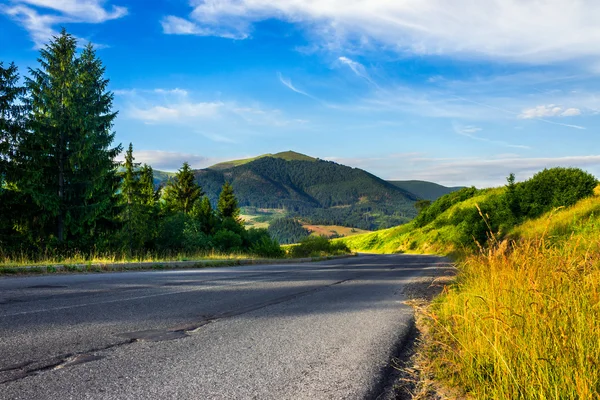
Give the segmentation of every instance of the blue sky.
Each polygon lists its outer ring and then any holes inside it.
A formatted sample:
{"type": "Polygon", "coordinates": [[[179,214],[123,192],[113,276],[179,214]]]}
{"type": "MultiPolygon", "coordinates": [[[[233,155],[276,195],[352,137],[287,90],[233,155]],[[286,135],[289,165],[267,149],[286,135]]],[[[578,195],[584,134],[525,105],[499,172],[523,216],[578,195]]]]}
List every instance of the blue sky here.
{"type": "Polygon", "coordinates": [[[0,0],[0,61],[17,63],[22,74],[36,65],[38,51],[62,26],[82,40],[94,43],[104,63],[119,114],[115,126],[117,140],[125,145],[133,141],[135,158],[159,169],[176,170],[185,159],[198,169],[223,160],[291,150],[365,169],[385,179],[423,179],[450,185],[500,186],[511,171],[521,180],[546,167],[575,165],[600,177],[600,45],[600,4],[593,0],[473,0],[167,0],[163,1],[101,0],[0,0]]]}

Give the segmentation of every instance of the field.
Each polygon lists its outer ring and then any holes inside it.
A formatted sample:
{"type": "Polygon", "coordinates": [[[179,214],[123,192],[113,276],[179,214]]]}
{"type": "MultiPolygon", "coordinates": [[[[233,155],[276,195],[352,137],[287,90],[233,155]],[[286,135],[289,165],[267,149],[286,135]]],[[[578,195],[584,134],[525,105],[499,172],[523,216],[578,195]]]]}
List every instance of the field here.
{"type": "Polygon", "coordinates": [[[330,237],[335,236],[341,237],[345,237],[368,233],[371,231],[362,230],[357,228],[346,227],[335,225],[319,225],[303,224],[303,227],[309,230],[313,235],[330,237]]]}

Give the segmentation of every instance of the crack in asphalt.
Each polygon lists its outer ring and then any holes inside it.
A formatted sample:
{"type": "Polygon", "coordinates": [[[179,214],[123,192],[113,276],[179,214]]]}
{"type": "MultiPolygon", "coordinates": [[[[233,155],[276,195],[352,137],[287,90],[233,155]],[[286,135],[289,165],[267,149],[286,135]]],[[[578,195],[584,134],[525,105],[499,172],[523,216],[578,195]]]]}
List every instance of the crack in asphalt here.
{"type": "Polygon", "coordinates": [[[237,316],[296,299],[326,289],[333,287],[358,278],[365,274],[361,274],[354,277],[334,282],[330,284],[295,293],[277,298],[270,301],[256,304],[212,316],[208,316],[198,321],[165,329],[160,329],[122,333],[115,336],[127,339],[107,346],[76,353],[65,354],[45,360],[29,361],[0,369],[0,373],[5,372],[17,372],[5,379],[0,378],[0,385],[19,380],[34,375],[48,371],[60,369],[98,360],[105,358],[94,354],[124,346],[140,341],[149,342],[155,342],[181,339],[189,336],[189,333],[195,333],[203,326],[220,320],[237,316]],[[34,368],[28,368],[34,364],[34,368]]]}

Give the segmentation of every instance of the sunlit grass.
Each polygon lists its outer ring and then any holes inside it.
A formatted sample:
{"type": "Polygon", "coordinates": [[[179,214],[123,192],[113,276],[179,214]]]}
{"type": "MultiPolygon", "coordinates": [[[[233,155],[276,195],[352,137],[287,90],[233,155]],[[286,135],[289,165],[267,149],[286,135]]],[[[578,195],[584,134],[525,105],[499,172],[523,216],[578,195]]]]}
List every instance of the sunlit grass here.
{"type": "Polygon", "coordinates": [[[252,259],[261,258],[251,254],[241,253],[223,253],[215,251],[209,252],[188,253],[182,252],[167,254],[161,254],[149,252],[132,256],[125,254],[118,254],[112,253],[108,254],[96,253],[85,254],[83,253],[76,253],[68,257],[45,254],[41,254],[33,261],[30,256],[24,254],[7,256],[0,253],[0,267],[11,268],[29,266],[77,265],[88,265],[144,263],[153,263],[187,261],[204,261],[252,259]]]}
{"type": "Polygon", "coordinates": [[[431,339],[426,346],[426,352],[438,377],[452,386],[457,386],[475,398],[512,399],[582,399],[600,398],[600,220],[596,214],[600,201],[597,197],[585,200],[570,208],[526,224],[517,230],[522,239],[494,244],[491,249],[469,257],[460,263],[457,283],[437,299],[430,309],[429,318],[431,339]]]}

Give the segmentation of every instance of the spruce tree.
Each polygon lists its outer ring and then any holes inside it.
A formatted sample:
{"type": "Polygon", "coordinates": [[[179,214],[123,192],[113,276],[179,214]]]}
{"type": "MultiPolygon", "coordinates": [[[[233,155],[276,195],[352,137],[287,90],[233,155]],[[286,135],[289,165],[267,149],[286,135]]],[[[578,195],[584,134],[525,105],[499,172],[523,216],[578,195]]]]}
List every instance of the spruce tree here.
{"type": "Polygon", "coordinates": [[[219,214],[223,218],[231,218],[237,220],[240,214],[240,210],[238,206],[238,202],[234,194],[232,186],[226,181],[222,188],[217,205],[219,214]]]}
{"type": "Polygon", "coordinates": [[[203,196],[201,200],[199,200],[195,203],[191,213],[192,218],[200,224],[202,232],[207,235],[213,234],[216,229],[217,224],[217,220],[211,204],[209,199],[207,196],[203,196]]]}
{"type": "Polygon", "coordinates": [[[133,250],[134,242],[138,242],[133,238],[139,235],[134,231],[136,227],[141,204],[139,204],[140,197],[139,188],[139,173],[138,169],[139,163],[134,162],[132,143],[130,143],[125,155],[123,166],[123,170],[121,174],[120,199],[121,210],[120,219],[123,224],[123,232],[127,240],[130,256],[133,250]]]}
{"type": "Polygon", "coordinates": [[[188,163],[184,162],[182,167],[173,179],[168,182],[165,189],[164,198],[167,208],[172,212],[182,212],[186,214],[190,213],[195,202],[204,194],[199,184],[196,183],[195,177],[188,163]]]}
{"type": "Polygon", "coordinates": [[[19,77],[17,69],[13,62],[6,69],[0,61],[0,252],[10,251],[19,240],[13,226],[20,225],[23,229],[23,223],[17,220],[23,220],[27,215],[26,202],[16,184],[19,178],[20,169],[15,160],[19,142],[24,131],[23,126],[23,107],[18,104],[24,93],[24,88],[18,85],[19,77]]]}
{"type": "Polygon", "coordinates": [[[157,200],[157,192],[154,188],[154,176],[152,167],[144,163],[140,170],[139,186],[139,190],[141,198],[141,203],[148,207],[154,208],[156,204],[157,200]]]}
{"type": "Polygon", "coordinates": [[[104,67],[89,44],[78,57],[76,39],[64,30],[40,51],[39,68],[30,70],[30,77],[25,80],[29,95],[27,104],[30,110],[29,129],[20,147],[20,160],[27,178],[22,181],[23,189],[45,213],[47,234],[55,236],[59,243],[88,240],[89,245],[96,232],[96,224],[110,214],[118,182],[115,158],[121,150],[121,146],[112,147],[114,134],[111,130],[116,113],[112,111],[113,94],[107,90],[108,80],[104,78],[104,67]]]}

